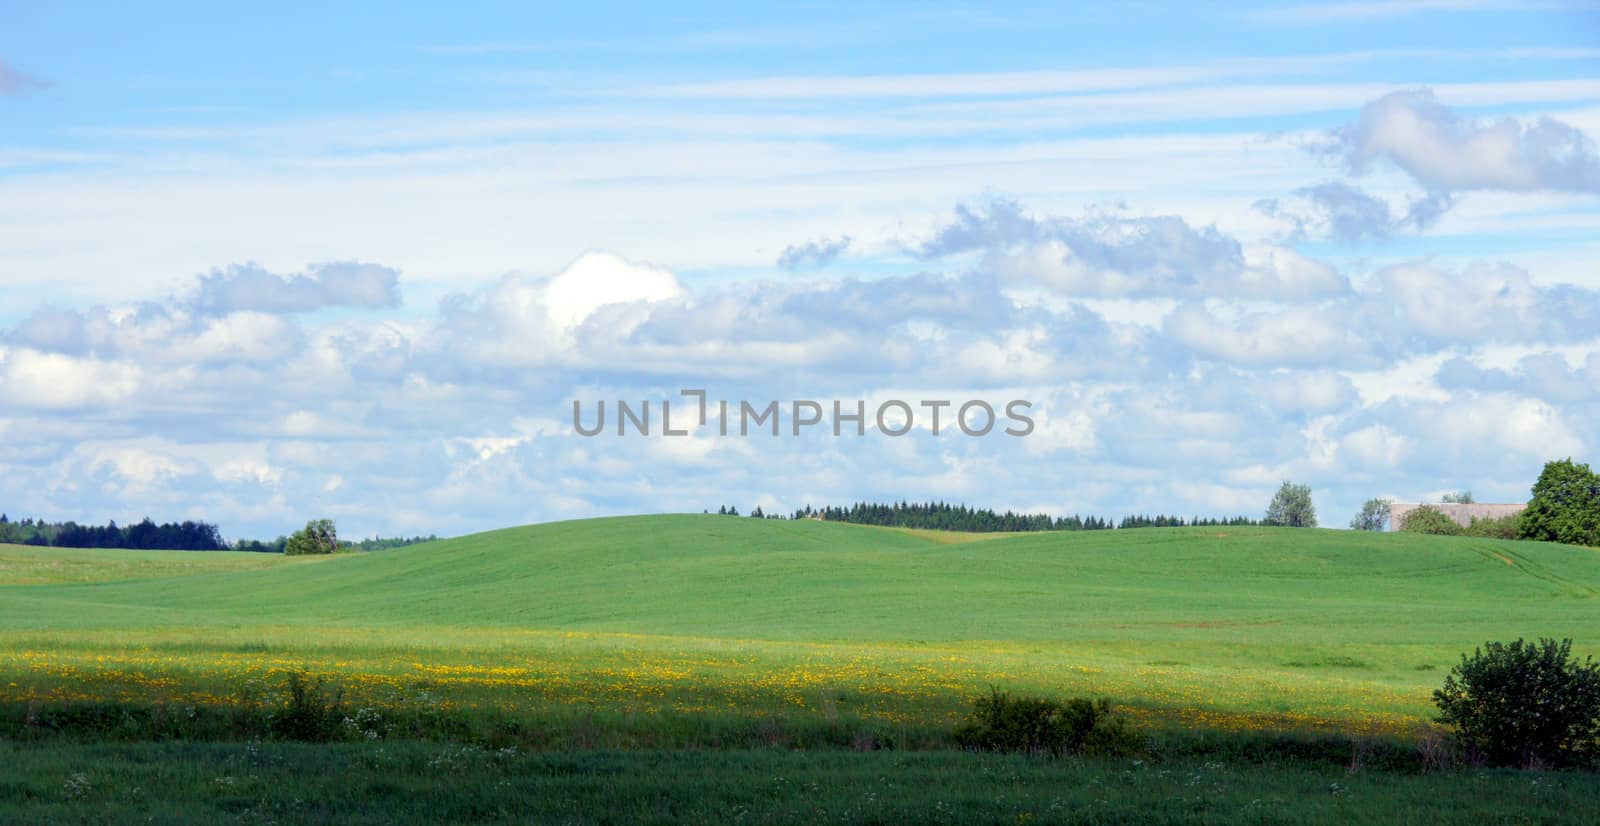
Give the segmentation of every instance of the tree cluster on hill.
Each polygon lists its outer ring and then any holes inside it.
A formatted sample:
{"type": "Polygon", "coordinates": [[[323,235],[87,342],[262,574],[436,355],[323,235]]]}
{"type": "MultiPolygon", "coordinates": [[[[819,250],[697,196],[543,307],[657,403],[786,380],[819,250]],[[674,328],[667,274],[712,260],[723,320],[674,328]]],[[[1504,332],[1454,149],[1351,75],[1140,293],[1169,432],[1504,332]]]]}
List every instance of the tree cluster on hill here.
{"type": "MultiPolygon", "coordinates": [[[[346,550],[365,551],[385,550],[440,540],[438,536],[430,535],[424,536],[386,538],[377,536],[356,541],[340,540],[339,547],[346,550]]],[[[234,543],[233,549],[240,551],[272,553],[283,553],[291,537],[281,536],[273,540],[264,541],[256,540],[241,540],[234,543]]]]}
{"type": "Polygon", "coordinates": [[[339,550],[340,546],[334,522],[328,519],[317,519],[307,523],[306,527],[289,536],[283,551],[285,555],[301,555],[330,554],[339,550]]]}
{"type": "Polygon", "coordinates": [[[1392,511],[1392,500],[1381,498],[1373,498],[1366,501],[1357,515],[1352,518],[1350,525],[1352,530],[1381,531],[1385,530],[1390,519],[1392,511]]]}
{"type": "Polygon", "coordinates": [[[1600,547],[1600,475],[1591,470],[1590,465],[1577,463],[1569,459],[1547,462],[1532,489],[1532,496],[1518,523],[1518,538],[1600,547]]]}
{"type": "Polygon", "coordinates": [[[1317,518],[1310,487],[1303,484],[1296,484],[1286,480],[1272,499],[1263,520],[1263,524],[1288,527],[1317,527],[1317,518]]]}
{"type": "Polygon", "coordinates": [[[0,543],[77,548],[112,548],[158,550],[188,550],[211,551],[229,549],[216,525],[203,522],[155,523],[149,518],[128,526],[118,526],[113,520],[104,526],[80,525],[72,521],[55,523],[32,519],[12,522],[7,515],[0,514],[0,543]]]}

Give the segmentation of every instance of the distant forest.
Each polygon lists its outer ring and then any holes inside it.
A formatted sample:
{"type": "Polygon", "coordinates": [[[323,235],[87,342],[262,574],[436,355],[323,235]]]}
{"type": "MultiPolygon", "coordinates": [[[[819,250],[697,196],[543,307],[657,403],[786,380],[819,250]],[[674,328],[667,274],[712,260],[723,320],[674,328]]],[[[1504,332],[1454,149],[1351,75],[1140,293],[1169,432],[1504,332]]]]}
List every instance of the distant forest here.
{"type": "MultiPolygon", "coordinates": [[[[827,507],[815,509],[808,505],[788,516],[764,513],[759,506],[748,515],[759,518],[815,519],[869,525],[974,532],[1071,531],[1168,527],[1257,525],[1260,521],[1243,516],[1220,518],[1198,516],[1187,518],[1171,515],[1136,515],[1123,517],[1119,522],[1093,515],[1053,517],[1047,514],[1020,514],[1008,510],[1002,513],[987,509],[948,504],[943,502],[882,504],[859,502],[848,507],[827,507]]],[[[739,515],[736,507],[719,507],[719,514],[739,515]]]]}
{"type": "MultiPolygon", "coordinates": [[[[31,519],[12,521],[8,515],[0,514],[0,543],[55,547],[211,551],[231,550],[272,553],[281,553],[287,540],[284,536],[271,541],[241,540],[231,545],[224,540],[217,525],[190,521],[157,524],[148,518],[136,524],[120,527],[113,521],[103,526],[80,525],[72,521],[54,522],[31,519]]],[[[437,535],[387,538],[377,537],[355,541],[340,541],[341,549],[364,551],[381,550],[437,540],[437,535]]]]}
{"type": "Polygon", "coordinates": [[[113,521],[103,526],[81,525],[71,521],[54,523],[31,519],[13,523],[7,515],[0,514],[0,543],[77,548],[109,548],[216,551],[229,549],[216,525],[191,521],[157,524],[148,518],[135,524],[120,527],[113,521]]]}

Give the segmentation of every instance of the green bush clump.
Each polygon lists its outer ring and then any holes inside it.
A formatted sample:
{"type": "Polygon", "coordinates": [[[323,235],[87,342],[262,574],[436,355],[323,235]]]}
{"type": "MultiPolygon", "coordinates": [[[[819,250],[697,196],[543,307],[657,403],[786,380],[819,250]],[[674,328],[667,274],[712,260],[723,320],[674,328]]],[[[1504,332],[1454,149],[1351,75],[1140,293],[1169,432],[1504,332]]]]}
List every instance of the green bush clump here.
{"type": "Polygon", "coordinates": [[[1512,515],[1498,518],[1486,518],[1474,517],[1468,527],[1463,530],[1463,535],[1475,537],[1513,540],[1519,538],[1520,514],[1512,515]]]}
{"type": "Polygon", "coordinates": [[[1402,531],[1434,535],[1456,536],[1465,532],[1462,527],[1438,509],[1428,506],[1421,506],[1407,513],[1403,518],[1400,526],[1402,531]]]}
{"type": "Polygon", "coordinates": [[[1012,752],[1054,756],[1066,754],[1126,755],[1143,751],[1142,739],[1129,730],[1124,719],[1113,714],[1109,701],[1075,698],[1062,702],[1039,698],[1015,697],[996,688],[988,695],[975,700],[973,712],[953,731],[957,743],[966,750],[1012,752]]]}
{"type": "Polygon", "coordinates": [[[1568,765],[1593,760],[1600,745],[1600,665],[1587,658],[1580,662],[1570,655],[1571,640],[1540,639],[1536,644],[1519,639],[1511,643],[1489,642],[1469,656],[1465,655],[1433,697],[1440,711],[1437,721],[1454,727],[1460,743],[1482,760],[1497,766],[1537,767],[1545,765],[1568,765]]]}
{"type": "Polygon", "coordinates": [[[313,678],[302,672],[290,672],[286,677],[282,704],[272,718],[271,725],[273,734],[284,739],[311,742],[326,742],[342,738],[346,734],[341,726],[344,717],[342,688],[329,684],[322,678],[313,678]]]}

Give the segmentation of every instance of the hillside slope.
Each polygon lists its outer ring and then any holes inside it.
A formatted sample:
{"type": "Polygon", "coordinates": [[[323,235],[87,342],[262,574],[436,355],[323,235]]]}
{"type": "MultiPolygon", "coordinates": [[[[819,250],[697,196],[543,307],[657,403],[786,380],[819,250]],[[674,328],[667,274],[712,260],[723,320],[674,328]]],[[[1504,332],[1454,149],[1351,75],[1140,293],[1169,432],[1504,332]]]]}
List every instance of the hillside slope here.
{"type": "Polygon", "coordinates": [[[1198,636],[1215,642],[1476,643],[1494,636],[1555,634],[1600,641],[1600,552],[1569,546],[1409,535],[1261,528],[1201,528],[1014,535],[982,542],[952,543],[909,532],[828,523],[684,515],[583,520],[510,529],[319,563],[83,585],[0,586],[0,629],[227,623],[507,627],[791,640],[1068,641],[1077,639],[1177,641],[1198,636]]]}

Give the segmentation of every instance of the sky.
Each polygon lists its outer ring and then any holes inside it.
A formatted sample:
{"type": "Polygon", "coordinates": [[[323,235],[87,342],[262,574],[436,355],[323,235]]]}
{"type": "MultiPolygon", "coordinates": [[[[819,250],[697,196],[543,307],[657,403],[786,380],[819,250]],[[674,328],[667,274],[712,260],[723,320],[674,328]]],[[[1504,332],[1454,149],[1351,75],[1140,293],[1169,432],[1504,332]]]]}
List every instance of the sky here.
{"type": "Polygon", "coordinates": [[[348,536],[465,532],[597,515],[930,499],[1054,514],[1260,515],[1281,481],[1310,484],[1322,524],[1339,528],[1372,496],[1415,503],[1467,488],[1481,501],[1522,502],[1545,460],[1600,459],[1600,2],[1439,1],[1282,4],[408,4],[22,3],[0,5],[0,512],[56,520],[205,519],[233,538],[271,538],[327,516],[348,536]],[[1031,403],[1032,433],[970,436],[917,415],[904,437],[879,431],[869,412],[890,399],[1031,403]],[[680,437],[577,433],[573,402],[590,424],[599,401],[691,408],[683,388],[712,399],[710,423],[680,437]],[[718,435],[715,400],[782,403],[782,434],[718,435]],[[867,405],[866,434],[792,426],[795,399],[867,405]]]}

